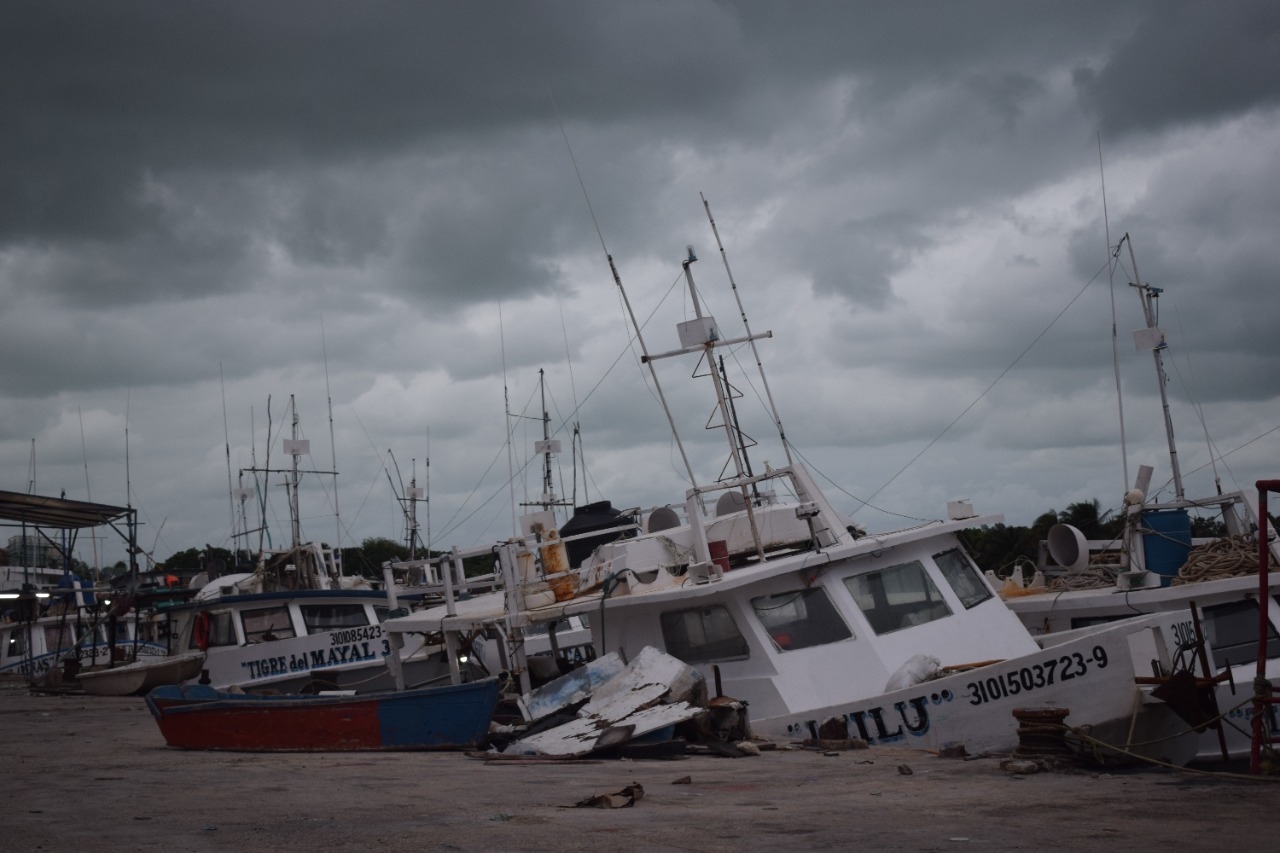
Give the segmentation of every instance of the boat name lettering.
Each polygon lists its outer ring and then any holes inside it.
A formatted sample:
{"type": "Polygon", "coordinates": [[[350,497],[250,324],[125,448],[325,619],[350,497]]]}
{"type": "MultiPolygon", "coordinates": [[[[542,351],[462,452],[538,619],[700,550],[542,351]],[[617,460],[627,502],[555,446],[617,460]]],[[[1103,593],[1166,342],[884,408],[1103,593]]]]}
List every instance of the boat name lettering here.
{"type": "Polygon", "coordinates": [[[1093,647],[1087,658],[1081,651],[1048,659],[1038,663],[1007,671],[1001,675],[981,678],[967,684],[969,704],[979,705],[1028,693],[1053,685],[1057,681],[1063,682],[1087,675],[1091,664],[1102,670],[1108,665],[1108,655],[1101,645],[1093,647]]]}
{"type": "Polygon", "coordinates": [[[383,632],[381,625],[374,625],[334,631],[329,634],[330,644],[334,646],[381,638],[383,632]]]}
{"type": "Polygon", "coordinates": [[[310,669],[317,669],[350,663],[373,660],[379,657],[379,652],[372,649],[368,641],[332,647],[326,650],[313,650],[310,654],[310,669]]]}
{"type": "Polygon", "coordinates": [[[250,679],[262,679],[289,673],[304,672],[347,664],[376,660],[390,652],[384,639],[380,648],[365,641],[305,652],[246,661],[241,662],[241,667],[248,671],[250,679]]]}
{"type": "MultiPolygon", "coordinates": [[[[847,724],[852,723],[856,730],[856,736],[870,744],[885,744],[903,740],[908,735],[922,737],[932,728],[928,707],[952,701],[956,697],[948,688],[940,691],[895,702],[889,710],[879,706],[851,711],[839,716],[847,724]]],[[[807,732],[809,737],[818,738],[818,721],[811,720],[804,723],[788,725],[788,731],[795,736],[807,732]]],[[[850,737],[855,736],[853,731],[848,731],[850,737]]]]}

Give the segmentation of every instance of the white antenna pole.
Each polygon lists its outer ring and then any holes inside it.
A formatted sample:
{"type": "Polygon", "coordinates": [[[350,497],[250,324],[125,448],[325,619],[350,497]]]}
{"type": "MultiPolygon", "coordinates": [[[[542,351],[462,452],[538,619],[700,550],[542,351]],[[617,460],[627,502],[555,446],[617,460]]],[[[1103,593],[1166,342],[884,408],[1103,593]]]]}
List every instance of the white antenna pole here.
{"type": "MultiPolygon", "coordinates": [[[[261,512],[261,517],[259,527],[259,536],[258,559],[261,563],[263,559],[263,548],[267,525],[266,520],[266,502],[269,491],[269,473],[264,473],[264,486],[260,489],[259,505],[261,512]]],[[[269,471],[270,459],[272,418],[271,413],[271,395],[268,395],[267,406],[268,421],[264,468],[269,471]]],[[[256,469],[256,449],[254,465],[256,469]]],[[[255,470],[255,483],[257,479],[257,474],[255,470]]]]}
{"type": "Polygon", "coordinates": [[[562,122],[561,129],[571,161],[578,179],[601,246],[606,256],[611,273],[635,333],[637,342],[641,348],[642,361],[648,365],[657,395],[668,420],[672,435],[689,477],[690,485],[696,489],[697,483],[660,383],[643,338],[642,331],[628,298],[613,258],[607,248],[582,177],[562,122]]]}
{"type": "MultiPolygon", "coordinates": [[[[77,409],[79,420],[82,449],[82,457],[84,464],[86,487],[86,499],[92,503],[89,474],[89,470],[87,462],[87,451],[84,433],[82,412],[78,405],[77,409]]],[[[91,533],[90,538],[92,544],[93,558],[93,580],[96,585],[100,574],[99,557],[97,543],[97,536],[91,533]]]]}
{"type": "Polygon", "coordinates": [[[332,552],[334,556],[334,565],[339,575],[343,575],[343,568],[341,560],[341,548],[342,530],[340,518],[338,490],[338,470],[336,460],[336,443],[332,410],[332,401],[327,363],[327,349],[325,338],[323,317],[321,317],[322,349],[322,354],[325,376],[331,446],[331,465],[333,472],[335,532],[336,537],[332,552]]]}
{"type": "MultiPolygon", "coordinates": [[[[1176,497],[1179,502],[1185,499],[1184,491],[1174,438],[1174,434],[1167,394],[1167,376],[1164,369],[1162,352],[1167,346],[1161,331],[1159,343],[1152,348],[1162,406],[1176,497]]],[[[1126,234],[1135,281],[1148,329],[1159,331],[1157,314],[1155,301],[1163,290],[1142,283],[1137,267],[1131,238],[1126,234]]]]}
{"type": "Polygon", "coordinates": [[[701,198],[719,250],[752,351],[771,413],[780,437],[788,465],[793,464],[790,446],[771,392],[755,340],[752,335],[748,319],[715,221],[710,210],[709,203],[704,194],[700,193],[701,198]]]}
{"type": "Polygon", "coordinates": [[[431,549],[432,539],[431,514],[430,477],[430,430],[428,426],[427,433],[427,453],[424,462],[424,484],[426,504],[426,539],[425,543],[427,552],[427,558],[430,559],[432,555],[431,549]]]}
{"type": "MultiPolygon", "coordinates": [[[[292,468],[291,484],[289,491],[289,501],[291,520],[292,547],[296,550],[301,546],[300,509],[298,494],[300,483],[299,461],[300,455],[296,451],[290,453],[292,468]]],[[[290,394],[290,408],[292,413],[291,426],[291,435],[294,442],[298,440],[299,417],[297,412],[295,395],[290,394]]]]}
{"type": "Polygon", "coordinates": [[[502,305],[500,300],[498,304],[500,331],[500,347],[502,363],[504,410],[504,426],[507,448],[510,505],[513,536],[519,532],[516,510],[516,502],[512,439],[512,427],[507,378],[507,368],[505,352],[505,340],[502,305]]]}
{"type": "Polygon", "coordinates": [[[1125,494],[1130,487],[1127,453],[1127,445],[1118,349],[1117,317],[1114,282],[1115,259],[1119,249],[1118,244],[1113,251],[1109,234],[1109,219],[1107,206],[1101,142],[1099,133],[1098,140],[1100,178],[1101,182],[1107,259],[1112,321],[1111,334],[1113,357],[1113,367],[1117,396],[1122,464],[1123,483],[1121,493],[1125,494]]]}
{"type": "MultiPolygon", "coordinates": [[[[129,419],[131,395],[131,389],[126,390],[126,415],[124,427],[125,441],[126,487],[126,507],[132,511],[132,500],[129,449],[129,419]]],[[[129,577],[136,582],[138,573],[136,535],[136,517],[131,513],[135,527],[129,543],[129,577]]]]}
{"type": "Polygon", "coordinates": [[[225,379],[221,362],[219,366],[222,409],[224,424],[224,437],[227,473],[231,531],[231,536],[234,544],[236,533],[236,520],[234,490],[232,476],[231,459],[229,441],[229,432],[225,394],[225,379]]]}

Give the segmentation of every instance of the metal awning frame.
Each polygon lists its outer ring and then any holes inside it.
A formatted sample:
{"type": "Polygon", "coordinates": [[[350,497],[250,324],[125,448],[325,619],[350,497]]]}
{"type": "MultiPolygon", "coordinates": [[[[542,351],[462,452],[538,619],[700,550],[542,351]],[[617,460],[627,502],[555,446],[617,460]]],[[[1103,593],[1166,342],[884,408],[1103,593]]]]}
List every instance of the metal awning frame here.
{"type": "Polygon", "coordinates": [[[133,508],[0,490],[0,527],[35,529],[37,536],[63,551],[64,568],[68,568],[77,533],[81,529],[108,526],[118,534],[128,547],[130,575],[137,576],[137,510],[133,508]],[[45,532],[45,528],[69,532],[68,542],[57,542],[45,532]]]}

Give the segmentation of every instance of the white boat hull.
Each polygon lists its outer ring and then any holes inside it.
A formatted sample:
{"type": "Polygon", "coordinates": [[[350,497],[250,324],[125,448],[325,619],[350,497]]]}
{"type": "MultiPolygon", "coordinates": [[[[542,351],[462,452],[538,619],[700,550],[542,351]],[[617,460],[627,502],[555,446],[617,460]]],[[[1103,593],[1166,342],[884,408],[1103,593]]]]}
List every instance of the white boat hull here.
{"type": "Polygon", "coordinates": [[[753,729],[762,734],[793,738],[816,738],[826,720],[844,720],[849,737],[859,738],[872,745],[892,745],[934,750],[962,746],[968,754],[1013,752],[1019,745],[1017,709],[1060,708],[1068,712],[1065,724],[1073,728],[1087,727],[1091,737],[1113,746],[1111,758],[1128,752],[1181,764],[1193,758],[1194,740],[1185,736],[1189,726],[1134,683],[1134,675],[1150,673],[1148,662],[1139,656],[1145,648],[1152,654],[1166,642],[1155,620],[1145,619],[1106,630],[1036,653],[960,672],[874,697],[798,714],[751,720],[753,729]]]}
{"type": "Polygon", "coordinates": [[[113,668],[81,672],[78,677],[79,683],[86,693],[95,695],[120,696],[144,694],[154,687],[178,683],[195,678],[199,675],[205,659],[203,652],[165,657],[156,657],[113,668]]]}

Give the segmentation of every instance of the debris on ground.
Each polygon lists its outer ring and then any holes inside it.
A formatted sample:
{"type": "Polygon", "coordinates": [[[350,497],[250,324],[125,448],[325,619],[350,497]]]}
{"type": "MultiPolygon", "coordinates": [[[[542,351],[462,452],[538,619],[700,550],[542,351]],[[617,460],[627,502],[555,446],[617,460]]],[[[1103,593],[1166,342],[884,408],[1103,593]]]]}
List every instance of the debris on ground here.
{"type": "Polygon", "coordinates": [[[595,795],[580,801],[573,806],[576,808],[622,808],[631,807],[644,796],[643,787],[638,783],[634,782],[616,793],[595,795]]]}

